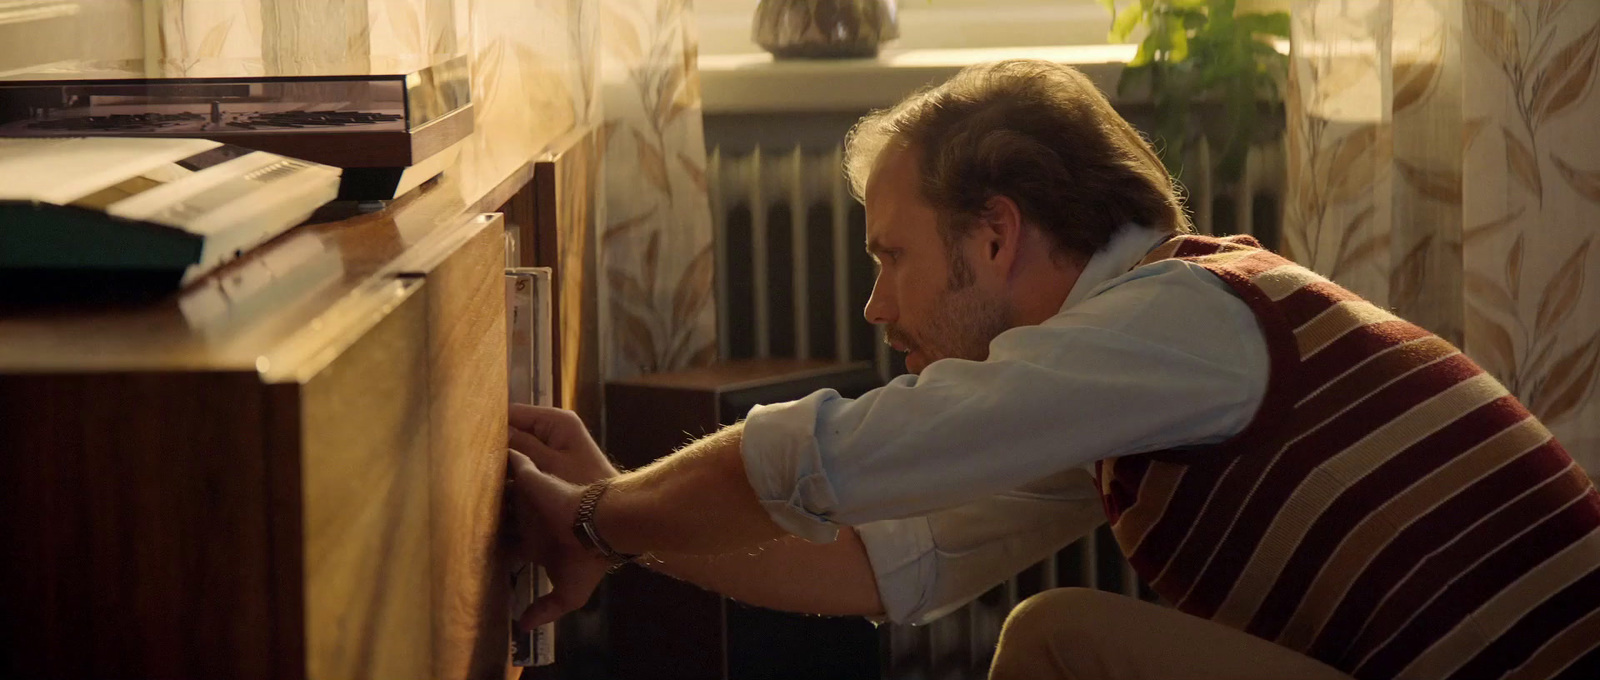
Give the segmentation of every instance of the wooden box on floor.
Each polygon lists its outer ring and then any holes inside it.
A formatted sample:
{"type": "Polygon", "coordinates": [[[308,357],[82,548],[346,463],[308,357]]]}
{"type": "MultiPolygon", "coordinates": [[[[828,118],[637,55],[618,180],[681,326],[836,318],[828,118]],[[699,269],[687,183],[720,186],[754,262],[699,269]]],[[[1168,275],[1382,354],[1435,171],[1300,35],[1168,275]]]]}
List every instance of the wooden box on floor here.
{"type": "MultiPolygon", "coordinates": [[[[826,619],[786,614],[740,605],[702,589],[632,566],[609,579],[610,654],[613,676],[633,680],[772,680],[828,678],[877,678],[877,634],[869,623],[859,619],[826,619]]],[[[832,388],[851,398],[882,384],[871,364],[771,359],[740,361],[607,383],[605,393],[607,451],[627,468],[639,467],[672,452],[690,440],[743,419],[754,405],[795,400],[819,389],[832,388]]]]}

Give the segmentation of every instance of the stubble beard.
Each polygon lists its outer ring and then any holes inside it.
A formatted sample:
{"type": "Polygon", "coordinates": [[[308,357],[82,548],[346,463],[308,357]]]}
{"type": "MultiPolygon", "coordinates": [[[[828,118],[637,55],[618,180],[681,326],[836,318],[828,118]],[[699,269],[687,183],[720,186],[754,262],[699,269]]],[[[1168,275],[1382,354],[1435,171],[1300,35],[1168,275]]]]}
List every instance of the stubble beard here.
{"type": "Polygon", "coordinates": [[[886,336],[908,348],[908,362],[913,353],[923,362],[923,366],[907,366],[912,373],[919,373],[925,365],[944,358],[956,358],[977,361],[987,360],[991,340],[1014,325],[1010,308],[1005,301],[985,294],[976,287],[965,262],[953,261],[951,278],[933,306],[933,313],[921,329],[910,330],[890,324],[886,329],[886,336]]]}

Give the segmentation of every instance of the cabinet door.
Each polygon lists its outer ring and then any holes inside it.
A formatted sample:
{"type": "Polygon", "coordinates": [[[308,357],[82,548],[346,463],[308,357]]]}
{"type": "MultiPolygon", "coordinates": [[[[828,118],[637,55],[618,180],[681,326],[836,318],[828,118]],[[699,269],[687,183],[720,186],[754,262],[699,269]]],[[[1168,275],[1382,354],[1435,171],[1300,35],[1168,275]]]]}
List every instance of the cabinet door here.
{"type": "MultiPolygon", "coordinates": [[[[505,466],[506,386],[502,227],[498,215],[484,215],[431,235],[397,262],[391,282],[352,307],[349,317],[382,317],[352,340],[322,339],[334,359],[300,382],[302,492],[304,497],[305,637],[308,676],[314,680],[429,677],[449,680],[504,677],[509,658],[508,573],[496,549],[505,466]]],[[[336,322],[330,326],[361,329],[361,321],[336,322]]]]}
{"type": "Polygon", "coordinates": [[[428,406],[430,463],[434,649],[434,678],[504,678],[509,657],[508,570],[496,550],[505,474],[507,393],[503,223],[499,215],[487,215],[473,220],[459,245],[425,271],[423,292],[427,303],[427,356],[431,392],[428,406]]]}
{"type": "Polygon", "coordinates": [[[310,332],[356,336],[352,339],[330,338],[336,357],[300,380],[298,395],[300,486],[303,539],[305,671],[312,680],[415,677],[433,661],[430,589],[435,580],[430,557],[430,499],[428,305],[416,281],[393,282],[391,306],[343,305],[310,332]],[[380,314],[382,319],[363,329],[367,319],[380,314]]]}

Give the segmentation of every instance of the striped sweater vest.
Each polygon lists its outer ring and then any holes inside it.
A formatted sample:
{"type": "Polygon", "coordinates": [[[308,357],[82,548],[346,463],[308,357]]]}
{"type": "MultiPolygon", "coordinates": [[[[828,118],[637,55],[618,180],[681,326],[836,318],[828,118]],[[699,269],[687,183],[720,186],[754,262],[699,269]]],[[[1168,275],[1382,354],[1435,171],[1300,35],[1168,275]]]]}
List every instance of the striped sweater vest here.
{"type": "Polygon", "coordinates": [[[1358,678],[1600,678],[1600,495],[1550,432],[1498,383],[1452,345],[1242,237],[1179,236],[1158,247],[1143,263],[1179,257],[1217,274],[1249,305],[1266,337],[1271,371],[1262,407],[1242,432],[1221,444],[1112,458],[1098,463],[1097,483],[1115,536],[1136,571],[1162,598],[1180,609],[1299,651],[1358,678]]]}

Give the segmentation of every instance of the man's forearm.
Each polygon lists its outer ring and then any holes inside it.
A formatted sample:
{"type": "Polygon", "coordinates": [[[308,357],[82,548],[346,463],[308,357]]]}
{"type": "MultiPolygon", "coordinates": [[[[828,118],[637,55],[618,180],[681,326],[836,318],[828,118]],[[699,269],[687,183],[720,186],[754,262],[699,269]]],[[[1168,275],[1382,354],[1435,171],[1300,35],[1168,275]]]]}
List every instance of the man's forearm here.
{"type": "Polygon", "coordinates": [[[650,568],[745,603],[773,609],[810,614],[845,616],[881,616],[883,611],[875,576],[859,536],[851,529],[844,529],[834,543],[814,544],[793,536],[788,536],[755,548],[722,555],[692,555],[658,554],[642,563],[650,568]]]}
{"type": "Polygon", "coordinates": [[[701,555],[717,555],[750,548],[787,535],[768,515],[747,480],[741,450],[743,425],[735,425],[698,441],[688,447],[649,466],[617,478],[595,512],[595,520],[600,533],[614,549],[626,553],[656,552],[701,555]]]}

